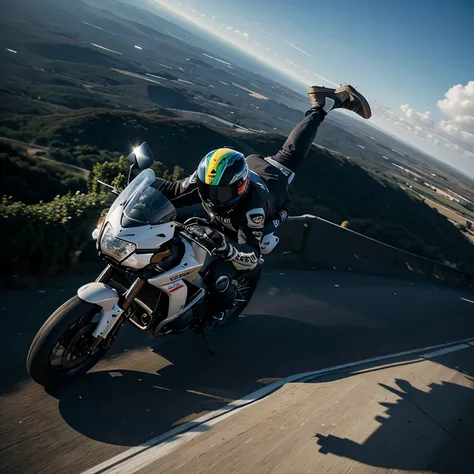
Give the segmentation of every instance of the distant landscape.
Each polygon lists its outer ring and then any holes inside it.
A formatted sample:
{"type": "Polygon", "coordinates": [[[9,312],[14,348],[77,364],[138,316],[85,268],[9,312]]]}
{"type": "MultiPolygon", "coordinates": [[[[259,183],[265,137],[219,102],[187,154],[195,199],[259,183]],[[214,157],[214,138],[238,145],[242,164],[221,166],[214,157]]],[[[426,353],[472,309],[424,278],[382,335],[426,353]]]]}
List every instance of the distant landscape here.
{"type": "MultiPolygon", "coordinates": [[[[211,149],[228,145],[247,153],[275,154],[308,105],[306,97],[260,72],[248,70],[251,60],[225,56],[225,52],[166,20],[129,3],[108,0],[95,7],[94,2],[58,0],[18,0],[0,18],[4,41],[0,56],[3,66],[0,81],[0,187],[2,196],[1,225],[11,244],[2,271],[32,272],[47,261],[52,273],[64,267],[87,243],[93,223],[108,202],[93,178],[116,180],[127,171],[123,158],[133,146],[147,140],[159,162],[154,170],[165,179],[178,179],[193,172],[200,158],[211,149]]],[[[474,183],[468,177],[381,131],[337,112],[326,119],[293,187],[292,198],[294,213],[311,213],[397,247],[474,272],[474,183]]]]}

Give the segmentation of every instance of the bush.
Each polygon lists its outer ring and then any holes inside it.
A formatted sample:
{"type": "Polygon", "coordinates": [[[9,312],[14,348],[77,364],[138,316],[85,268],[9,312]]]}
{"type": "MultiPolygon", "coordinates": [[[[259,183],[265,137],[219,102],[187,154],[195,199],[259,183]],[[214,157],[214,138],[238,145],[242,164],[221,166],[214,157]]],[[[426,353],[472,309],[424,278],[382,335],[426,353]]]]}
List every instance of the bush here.
{"type": "Polygon", "coordinates": [[[29,205],[13,201],[9,198],[3,197],[0,206],[0,230],[2,237],[2,244],[0,254],[2,262],[1,273],[7,275],[51,274],[70,265],[71,259],[81,251],[91,239],[91,234],[100,215],[105,206],[104,201],[104,196],[91,194],[91,195],[78,194],[56,197],[52,202],[29,205]]]}
{"type": "Polygon", "coordinates": [[[467,273],[474,274],[474,267],[465,262],[458,262],[456,266],[458,270],[462,271],[467,273]]]}
{"type": "Polygon", "coordinates": [[[89,175],[88,182],[88,188],[91,193],[102,194],[110,192],[106,187],[96,181],[99,180],[110,185],[114,185],[117,189],[125,187],[129,168],[129,164],[125,157],[121,156],[117,162],[109,162],[99,163],[95,165],[92,171],[89,175]]]}
{"type": "Polygon", "coordinates": [[[404,227],[400,225],[387,222],[375,222],[369,219],[353,219],[343,222],[343,226],[374,239],[408,252],[421,256],[442,262],[446,261],[438,247],[427,245],[425,241],[413,234],[404,227]]]}

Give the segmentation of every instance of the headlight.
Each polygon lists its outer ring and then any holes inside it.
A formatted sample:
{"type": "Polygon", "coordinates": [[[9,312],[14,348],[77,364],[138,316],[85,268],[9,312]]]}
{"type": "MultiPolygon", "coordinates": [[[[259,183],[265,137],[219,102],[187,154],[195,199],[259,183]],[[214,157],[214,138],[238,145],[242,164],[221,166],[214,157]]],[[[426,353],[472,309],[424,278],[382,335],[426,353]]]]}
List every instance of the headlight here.
{"type": "Polygon", "coordinates": [[[132,243],[122,240],[116,237],[113,229],[110,223],[107,223],[101,238],[100,245],[100,249],[105,253],[111,256],[118,261],[122,261],[135,251],[136,245],[132,243]]]}
{"type": "Polygon", "coordinates": [[[100,234],[100,231],[104,222],[105,216],[101,216],[98,220],[96,227],[93,231],[92,234],[92,239],[96,241],[98,238],[100,234]]]}

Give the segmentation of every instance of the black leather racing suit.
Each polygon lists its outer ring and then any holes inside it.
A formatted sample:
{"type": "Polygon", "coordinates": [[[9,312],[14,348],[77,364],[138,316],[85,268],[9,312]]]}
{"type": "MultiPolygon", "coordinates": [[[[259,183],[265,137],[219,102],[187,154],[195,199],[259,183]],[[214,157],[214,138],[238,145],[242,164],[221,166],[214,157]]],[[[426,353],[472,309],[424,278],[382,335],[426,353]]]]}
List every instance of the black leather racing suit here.
{"type": "MultiPolygon", "coordinates": [[[[239,203],[226,213],[216,214],[203,202],[202,205],[209,217],[213,218],[213,225],[229,239],[236,250],[232,261],[238,270],[253,269],[257,264],[260,254],[260,245],[264,231],[269,232],[278,227],[281,221],[285,219],[288,214],[285,208],[286,185],[286,179],[280,171],[261,157],[256,155],[252,155],[247,158],[251,172],[249,190],[239,203]],[[282,194],[270,191],[268,180],[275,180],[274,188],[278,186],[282,188],[282,194]]],[[[177,208],[193,205],[201,203],[196,180],[196,173],[187,178],[176,182],[164,182],[159,189],[172,203],[177,208]]]]}
{"type": "MultiPolygon", "coordinates": [[[[318,127],[325,115],[324,110],[312,109],[306,113],[305,117],[293,130],[281,149],[276,155],[269,157],[258,155],[251,155],[246,158],[251,172],[251,180],[249,190],[243,199],[228,212],[216,215],[202,202],[203,207],[220,231],[229,239],[236,250],[232,259],[232,265],[216,265],[212,277],[214,281],[225,272],[231,279],[237,270],[250,270],[256,267],[260,256],[260,245],[263,235],[275,231],[288,215],[289,200],[288,195],[289,187],[315,137],[318,127]]],[[[196,173],[187,178],[176,182],[163,181],[159,189],[177,208],[189,206],[201,203],[196,180],[196,173]]],[[[224,306],[223,299],[218,306],[224,306]]],[[[225,302],[231,301],[229,296],[225,302]]]]}

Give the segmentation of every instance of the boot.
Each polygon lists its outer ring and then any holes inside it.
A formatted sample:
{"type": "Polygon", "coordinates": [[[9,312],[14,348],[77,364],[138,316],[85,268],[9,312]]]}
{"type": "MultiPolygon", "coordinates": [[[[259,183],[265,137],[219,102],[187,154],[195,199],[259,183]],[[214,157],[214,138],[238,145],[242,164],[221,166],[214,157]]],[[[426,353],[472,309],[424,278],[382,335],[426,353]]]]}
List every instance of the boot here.
{"type": "Polygon", "coordinates": [[[333,109],[342,108],[353,111],[364,119],[369,119],[371,116],[371,110],[368,102],[363,95],[358,92],[355,88],[350,85],[345,85],[335,89],[328,88],[321,86],[313,86],[309,88],[308,94],[313,108],[321,109],[326,113],[333,109]]]}

